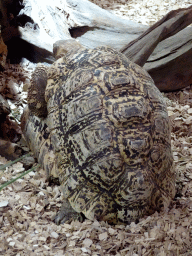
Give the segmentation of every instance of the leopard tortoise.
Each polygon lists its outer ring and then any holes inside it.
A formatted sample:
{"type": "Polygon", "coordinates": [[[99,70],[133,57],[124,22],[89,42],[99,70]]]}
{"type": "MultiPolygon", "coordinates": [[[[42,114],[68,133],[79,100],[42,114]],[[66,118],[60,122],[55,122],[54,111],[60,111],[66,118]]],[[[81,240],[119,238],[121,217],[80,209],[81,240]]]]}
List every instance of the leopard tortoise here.
{"type": "Polygon", "coordinates": [[[54,54],[57,60],[48,68],[41,65],[37,66],[32,76],[31,84],[28,90],[28,108],[24,110],[22,118],[22,130],[29,146],[49,176],[59,177],[60,182],[64,197],[64,201],[60,212],[55,216],[56,223],[61,223],[84,216],[91,220],[95,219],[107,221],[111,223],[118,223],[136,221],[144,215],[152,213],[157,210],[168,207],[175,194],[175,181],[171,145],[169,121],[165,102],[163,97],[154,84],[152,79],[145,70],[127,59],[124,55],[109,47],[105,46],[87,50],[74,39],[57,41],[54,45],[54,54]]]}

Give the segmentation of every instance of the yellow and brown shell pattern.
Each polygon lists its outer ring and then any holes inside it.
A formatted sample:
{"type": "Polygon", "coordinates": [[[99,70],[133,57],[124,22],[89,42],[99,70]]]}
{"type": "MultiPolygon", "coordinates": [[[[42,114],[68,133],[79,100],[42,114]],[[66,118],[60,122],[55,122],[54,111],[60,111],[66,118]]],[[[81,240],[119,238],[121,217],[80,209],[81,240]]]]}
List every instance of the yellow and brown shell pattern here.
{"type": "Polygon", "coordinates": [[[144,215],[152,213],[157,210],[168,207],[175,194],[175,180],[171,147],[169,120],[165,102],[160,92],[156,87],[152,79],[145,70],[127,59],[124,55],[109,47],[99,47],[91,50],[83,48],[77,52],[71,52],[56,61],[49,69],[47,73],[41,68],[35,72],[45,74],[41,77],[47,77],[44,99],[46,103],[46,118],[40,119],[28,114],[23,123],[23,130],[30,146],[43,165],[49,175],[56,175],[60,180],[64,196],[68,200],[75,211],[83,213],[88,219],[96,219],[115,223],[136,221],[144,215]]]}

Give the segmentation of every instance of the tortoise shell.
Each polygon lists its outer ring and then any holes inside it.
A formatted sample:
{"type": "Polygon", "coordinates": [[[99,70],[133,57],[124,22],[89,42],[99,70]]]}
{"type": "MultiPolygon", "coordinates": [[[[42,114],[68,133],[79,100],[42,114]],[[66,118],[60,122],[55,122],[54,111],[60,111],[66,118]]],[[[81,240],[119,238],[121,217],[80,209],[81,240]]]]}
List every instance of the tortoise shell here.
{"type": "Polygon", "coordinates": [[[147,72],[142,68],[127,59],[124,55],[113,49],[105,46],[92,49],[86,49],[70,39],[68,42],[64,41],[55,46],[56,51],[61,49],[58,60],[49,68],[38,66],[32,77],[28,100],[29,110],[25,110],[22,119],[22,128],[29,145],[47,172],[48,176],[53,175],[59,177],[65,201],[64,206],[57,218],[57,222],[69,220],[72,215],[65,204],[70,204],[74,212],[82,213],[90,220],[96,219],[116,223],[136,221],[144,215],[152,213],[162,208],[167,208],[175,194],[175,180],[171,147],[170,128],[168,115],[164,98],[147,72]]]}

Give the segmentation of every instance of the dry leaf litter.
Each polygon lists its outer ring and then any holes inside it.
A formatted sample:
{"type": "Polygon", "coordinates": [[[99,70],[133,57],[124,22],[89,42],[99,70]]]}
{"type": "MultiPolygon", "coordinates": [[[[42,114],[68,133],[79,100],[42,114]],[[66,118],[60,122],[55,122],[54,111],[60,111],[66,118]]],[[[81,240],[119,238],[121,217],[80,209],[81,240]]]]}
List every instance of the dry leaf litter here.
{"type": "MultiPolygon", "coordinates": [[[[144,217],[137,224],[133,223],[129,225],[117,225],[113,226],[103,222],[85,220],[83,223],[73,222],[70,224],[55,225],[52,220],[62,203],[62,196],[58,186],[48,184],[46,180],[44,171],[40,169],[31,172],[23,178],[12,184],[0,192],[0,255],[13,255],[17,256],[28,255],[50,255],[59,256],[64,255],[68,256],[77,255],[92,255],[105,256],[109,255],[126,256],[147,256],[154,255],[161,256],[192,255],[192,155],[192,88],[188,87],[177,92],[163,94],[166,99],[170,118],[172,126],[172,143],[177,179],[177,193],[174,201],[167,212],[154,213],[153,215],[144,217]]],[[[170,10],[182,7],[187,7],[191,4],[190,1],[177,0],[161,1],[140,0],[128,1],[121,0],[117,1],[95,0],[93,2],[119,15],[135,21],[150,25],[159,19],[170,10]]],[[[17,102],[9,101],[12,109],[13,118],[19,120],[23,108],[26,104],[26,88],[34,67],[31,63],[26,62],[21,65],[8,65],[5,72],[0,74],[0,88],[4,86],[4,90],[6,90],[5,84],[16,84],[18,97],[17,102]]],[[[16,176],[24,170],[23,164],[19,162],[7,168],[4,172],[0,171],[0,182],[1,184],[16,176]]],[[[8,161],[0,156],[0,164],[4,164],[8,161]]]]}

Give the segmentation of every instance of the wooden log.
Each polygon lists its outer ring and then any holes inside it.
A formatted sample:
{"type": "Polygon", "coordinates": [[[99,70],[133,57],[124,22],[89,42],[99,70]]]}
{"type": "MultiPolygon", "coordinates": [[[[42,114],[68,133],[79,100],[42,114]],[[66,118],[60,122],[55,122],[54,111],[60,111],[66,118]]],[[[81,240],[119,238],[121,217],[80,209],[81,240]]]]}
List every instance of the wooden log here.
{"type": "Polygon", "coordinates": [[[162,91],[173,91],[181,89],[188,86],[192,84],[192,27],[188,27],[174,36],[174,41],[172,37],[160,43],[157,47],[154,52],[144,66],[149,73],[152,77],[157,87],[162,91]]]}
{"type": "Polygon", "coordinates": [[[148,29],[141,35],[136,39],[132,41],[127,45],[123,47],[120,51],[126,55],[129,59],[141,66],[143,66],[158,44],[160,42],[174,35],[192,23],[192,6],[188,7],[190,8],[186,8],[175,10],[170,12],[157,22],[148,29]]]}
{"type": "Polygon", "coordinates": [[[26,0],[23,8],[18,15],[22,18],[22,26],[18,25],[19,37],[16,38],[17,41],[10,44],[6,42],[9,49],[8,53],[15,54],[21,51],[18,60],[23,57],[27,58],[33,62],[46,62],[51,63],[54,61],[52,53],[52,46],[55,41],[73,37],[80,41],[80,43],[89,48],[92,48],[103,45],[108,45],[118,50],[123,49],[124,54],[137,63],[147,69],[153,78],[158,88],[164,91],[176,90],[188,86],[191,82],[191,51],[192,47],[191,42],[192,37],[191,30],[184,28],[192,22],[192,6],[188,8],[176,10],[169,13],[150,28],[146,26],[119,17],[101,8],[86,0],[73,0],[53,1],[45,2],[47,1],[26,0]],[[178,31],[184,29],[182,33],[178,31]]]}
{"type": "Polygon", "coordinates": [[[192,55],[192,28],[187,28],[183,31],[179,31],[192,23],[192,5],[188,8],[180,9],[170,12],[147,30],[140,36],[121,49],[122,52],[130,59],[139,65],[144,66],[153,78],[157,87],[162,91],[170,91],[177,90],[192,84],[192,61],[191,63],[192,55]],[[148,57],[152,54],[152,57],[148,57]],[[159,44],[162,40],[163,42],[159,44]]]}

